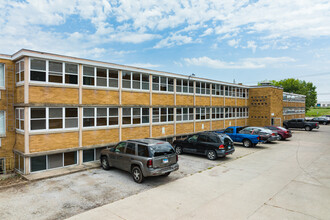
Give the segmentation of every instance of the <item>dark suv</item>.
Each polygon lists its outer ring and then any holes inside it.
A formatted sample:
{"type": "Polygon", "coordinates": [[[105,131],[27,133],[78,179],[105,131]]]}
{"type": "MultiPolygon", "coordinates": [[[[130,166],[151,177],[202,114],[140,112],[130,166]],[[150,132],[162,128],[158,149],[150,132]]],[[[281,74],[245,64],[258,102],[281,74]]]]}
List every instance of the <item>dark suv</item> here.
{"type": "Polygon", "coordinates": [[[232,139],[228,135],[224,134],[219,134],[212,132],[201,132],[203,133],[198,133],[190,136],[185,139],[181,140],[175,140],[173,144],[175,148],[177,154],[185,153],[189,153],[202,155],[206,155],[207,159],[214,160],[219,157],[224,157],[229,154],[231,154],[235,151],[232,139]]]}
{"type": "Polygon", "coordinates": [[[158,140],[150,139],[141,139],[137,140],[131,140],[120,142],[115,146],[110,148],[105,149],[101,151],[100,159],[102,168],[106,170],[110,169],[110,167],[113,167],[130,172],[135,182],[140,183],[144,180],[144,177],[151,176],[168,176],[172,172],[178,170],[179,166],[177,162],[178,162],[178,157],[173,148],[168,142],[158,140]]]}

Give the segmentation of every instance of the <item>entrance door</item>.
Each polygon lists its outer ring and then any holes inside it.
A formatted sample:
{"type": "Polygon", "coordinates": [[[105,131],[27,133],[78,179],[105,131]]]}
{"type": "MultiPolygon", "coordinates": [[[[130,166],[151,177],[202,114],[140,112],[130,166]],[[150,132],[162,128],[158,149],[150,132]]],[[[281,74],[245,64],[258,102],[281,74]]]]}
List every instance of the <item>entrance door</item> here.
{"type": "Polygon", "coordinates": [[[271,125],[274,126],[282,126],[281,122],[281,118],[271,118],[271,125]]]}

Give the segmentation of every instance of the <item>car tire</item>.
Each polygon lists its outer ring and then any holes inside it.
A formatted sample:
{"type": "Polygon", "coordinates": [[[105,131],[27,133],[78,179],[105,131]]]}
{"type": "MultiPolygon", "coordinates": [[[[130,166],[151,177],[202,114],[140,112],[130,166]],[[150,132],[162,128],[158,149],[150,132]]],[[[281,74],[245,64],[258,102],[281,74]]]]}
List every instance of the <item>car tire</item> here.
{"type": "Polygon", "coordinates": [[[307,131],[311,131],[312,130],[310,126],[305,126],[305,130],[307,131]]]}
{"type": "Polygon", "coordinates": [[[164,174],[161,176],[167,177],[165,176],[169,176],[171,172],[168,172],[164,174]]]}
{"type": "Polygon", "coordinates": [[[323,125],[327,125],[327,122],[323,122],[323,125]]]}
{"type": "Polygon", "coordinates": [[[253,146],[251,141],[247,139],[244,139],[243,142],[242,141],[244,147],[248,148],[253,146]]]}
{"type": "Polygon", "coordinates": [[[139,166],[134,166],[131,171],[132,176],[134,181],[137,183],[142,183],[144,181],[144,177],[142,171],[139,166]]]}
{"type": "Polygon", "coordinates": [[[180,155],[181,153],[182,155],[182,147],[177,145],[176,147],[175,145],[175,150],[176,154],[180,155]]]}
{"type": "Polygon", "coordinates": [[[215,160],[217,157],[217,155],[215,151],[213,150],[208,150],[206,154],[206,155],[209,160],[215,160]]]}
{"type": "Polygon", "coordinates": [[[110,166],[108,160],[106,156],[102,156],[101,159],[101,165],[104,170],[109,170],[110,168],[110,166]]]}
{"type": "Polygon", "coordinates": [[[281,141],[284,141],[286,139],[281,135],[279,135],[281,141]]]}

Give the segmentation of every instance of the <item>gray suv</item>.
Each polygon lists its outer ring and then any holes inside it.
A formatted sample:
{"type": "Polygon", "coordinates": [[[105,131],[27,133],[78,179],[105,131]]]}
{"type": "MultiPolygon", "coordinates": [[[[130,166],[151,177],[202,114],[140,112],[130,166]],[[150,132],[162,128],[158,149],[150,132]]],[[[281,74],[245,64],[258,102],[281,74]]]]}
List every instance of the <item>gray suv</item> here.
{"type": "Polygon", "coordinates": [[[139,139],[137,140],[130,140],[119,142],[116,146],[102,150],[100,157],[101,165],[103,169],[107,170],[113,167],[130,172],[135,182],[140,183],[144,180],[144,177],[153,176],[168,176],[172,172],[178,170],[179,166],[177,162],[178,162],[178,157],[173,148],[168,142],[158,140],[150,139],[139,139]]]}

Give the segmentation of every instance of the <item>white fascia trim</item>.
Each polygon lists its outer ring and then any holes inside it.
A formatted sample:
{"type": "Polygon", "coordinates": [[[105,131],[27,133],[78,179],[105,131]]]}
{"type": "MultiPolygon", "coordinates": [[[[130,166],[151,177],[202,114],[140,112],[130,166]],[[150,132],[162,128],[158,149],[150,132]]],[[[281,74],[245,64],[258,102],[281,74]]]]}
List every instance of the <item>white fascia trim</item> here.
{"type": "Polygon", "coordinates": [[[250,86],[241,85],[228,83],[220,81],[194,77],[172,73],[163,72],[135,67],[109,63],[84,59],[65,56],[66,55],[59,55],[33,51],[30,51],[22,49],[13,55],[11,59],[14,60],[21,58],[19,57],[27,56],[31,57],[38,58],[53,60],[57,60],[67,62],[93,66],[106,68],[117,69],[127,71],[137,72],[151,74],[155,75],[171,77],[176,78],[197,81],[201,81],[209,83],[215,83],[223,85],[228,86],[243,88],[250,88],[250,86]]]}

